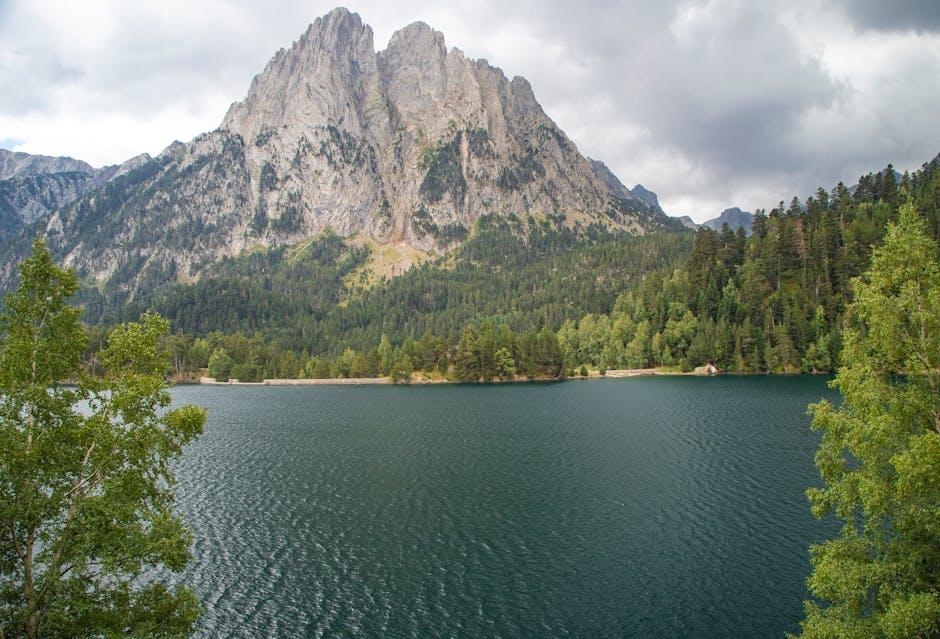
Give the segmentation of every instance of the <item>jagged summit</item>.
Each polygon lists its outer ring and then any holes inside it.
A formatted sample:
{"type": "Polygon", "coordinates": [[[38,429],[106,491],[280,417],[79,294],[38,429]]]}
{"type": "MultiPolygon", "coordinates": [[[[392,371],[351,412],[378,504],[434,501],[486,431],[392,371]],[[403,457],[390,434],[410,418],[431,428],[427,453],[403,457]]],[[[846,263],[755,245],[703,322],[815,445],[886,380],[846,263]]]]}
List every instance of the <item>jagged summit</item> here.
{"type": "Polygon", "coordinates": [[[87,277],[106,284],[119,273],[131,292],[150,280],[192,280],[217,259],[252,248],[295,243],[329,229],[343,236],[356,235],[424,250],[443,250],[463,240],[482,215],[561,216],[570,227],[598,224],[635,233],[671,226],[662,211],[633,196],[605,166],[591,164],[543,110],[525,78],[510,78],[484,60],[470,60],[458,48],[448,48],[443,34],[420,21],[396,31],[384,50],[376,52],[371,28],[356,14],[340,7],[315,20],[289,48],[279,50],[252,82],[244,99],[231,105],[218,130],[170,146],[155,159],[124,174],[103,198],[88,197],[52,216],[46,231],[58,253],[87,277]],[[126,265],[133,262],[141,273],[128,281],[126,265]]]}
{"type": "Polygon", "coordinates": [[[610,189],[607,178],[598,176],[576,147],[543,111],[525,78],[507,79],[502,71],[481,60],[470,60],[457,48],[448,49],[442,33],[419,21],[394,32],[386,49],[375,53],[372,30],[355,14],[340,8],[315,21],[291,48],[277,54],[252,84],[246,99],[232,106],[221,127],[245,141],[253,206],[273,220],[289,207],[284,198],[291,197],[302,213],[304,234],[331,227],[343,234],[365,231],[382,241],[403,241],[423,249],[437,246],[465,232],[480,215],[491,212],[548,213],[613,222],[642,233],[644,226],[620,210],[626,201],[641,204],[636,198],[610,189]]]}

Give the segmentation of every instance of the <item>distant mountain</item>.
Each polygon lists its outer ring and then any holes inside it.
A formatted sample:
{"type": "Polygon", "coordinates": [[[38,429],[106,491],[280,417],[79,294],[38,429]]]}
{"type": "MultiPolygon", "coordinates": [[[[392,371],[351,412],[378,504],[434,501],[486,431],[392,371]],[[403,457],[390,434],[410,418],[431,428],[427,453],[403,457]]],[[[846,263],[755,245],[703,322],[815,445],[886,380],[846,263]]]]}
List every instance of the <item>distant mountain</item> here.
{"type": "Polygon", "coordinates": [[[84,173],[91,174],[95,173],[95,169],[85,162],[68,157],[55,157],[39,155],[33,155],[22,152],[15,152],[0,148],[0,181],[12,178],[32,177],[52,173],[84,173]]]}
{"type": "Polygon", "coordinates": [[[0,149],[0,224],[0,241],[14,236],[26,227],[48,218],[55,211],[74,202],[86,193],[96,189],[112,179],[130,171],[151,159],[149,155],[144,154],[119,165],[95,168],[85,162],[68,157],[54,157],[15,152],[0,149]]]}
{"type": "MultiPolygon", "coordinates": [[[[445,46],[443,34],[419,22],[395,32],[385,50],[376,53],[371,28],[346,9],[337,9],[315,21],[289,49],[281,49],[252,82],[245,99],[232,105],[218,129],[170,146],[160,154],[52,214],[42,228],[56,256],[75,268],[88,281],[133,295],[144,286],[197,280],[210,264],[251,249],[297,244],[328,230],[363,241],[403,246],[419,251],[444,250],[464,240],[480,217],[514,215],[559,219],[575,231],[595,226],[638,234],[676,226],[659,208],[627,192],[611,173],[590,162],[543,111],[525,78],[507,79],[500,69],[445,46]]],[[[11,275],[15,253],[2,268],[11,275]]]]}
{"type": "Polygon", "coordinates": [[[636,184],[631,191],[632,194],[651,205],[651,206],[658,207],[660,206],[658,200],[657,194],[648,190],[641,184],[636,184]]]}
{"type": "Polygon", "coordinates": [[[638,201],[639,200],[602,161],[587,158],[596,175],[605,182],[610,190],[611,194],[626,200],[638,201]]]}
{"type": "Polygon", "coordinates": [[[900,184],[903,178],[902,174],[889,165],[889,167],[877,172],[870,173],[861,177],[860,181],[847,188],[849,193],[854,195],[861,187],[869,188],[880,179],[884,179],[889,173],[893,176],[895,184],[900,184]]]}
{"type": "Polygon", "coordinates": [[[733,207],[724,210],[717,218],[711,219],[702,223],[702,225],[716,231],[720,230],[724,224],[728,224],[733,230],[743,227],[747,233],[750,233],[754,215],[750,212],[743,211],[737,207],[733,207]]]}
{"type": "MultiPolygon", "coordinates": [[[[662,211],[662,209],[659,203],[657,194],[647,189],[641,184],[636,184],[629,192],[635,197],[655,208],[662,211]]],[[[678,222],[683,228],[694,230],[700,226],[696,223],[687,215],[679,216],[671,215],[672,219],[678,222]]]]}

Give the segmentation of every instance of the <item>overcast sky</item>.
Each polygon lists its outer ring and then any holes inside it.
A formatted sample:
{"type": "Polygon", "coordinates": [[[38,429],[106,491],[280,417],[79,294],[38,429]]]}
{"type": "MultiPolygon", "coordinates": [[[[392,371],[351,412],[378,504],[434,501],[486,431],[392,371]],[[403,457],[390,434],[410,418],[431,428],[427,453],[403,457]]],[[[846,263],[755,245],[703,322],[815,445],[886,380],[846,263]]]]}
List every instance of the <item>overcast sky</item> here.
{"type": "MultiPolygon", "coordinates": [[[[638,182],[658,193],[666,212],[702,221],[733,205],[750,210],[856,178],[891,161],[900,170],[915,169],[940,151],[940,0],[788,0],[784,2],[736,0],[638,2],[463,0],[453,2],[365,0],[346,4],[374,28],[376,48],[384,48],[394,30],[420,19],[444,33],[448,44],[529,80],[544,108],[586,155],[605,161],[629,188],[638,182]]],[[[230,103],[243,97],[251,80],[278,48],[289,46],[315,18],[336,6],[329,1],[167,0],[146,3],[123,0],[0,0],[0,148],[81,158],[95,165],[117,163],[141,152],[158,153],[170,143],[217,127],[230,103]]]]}

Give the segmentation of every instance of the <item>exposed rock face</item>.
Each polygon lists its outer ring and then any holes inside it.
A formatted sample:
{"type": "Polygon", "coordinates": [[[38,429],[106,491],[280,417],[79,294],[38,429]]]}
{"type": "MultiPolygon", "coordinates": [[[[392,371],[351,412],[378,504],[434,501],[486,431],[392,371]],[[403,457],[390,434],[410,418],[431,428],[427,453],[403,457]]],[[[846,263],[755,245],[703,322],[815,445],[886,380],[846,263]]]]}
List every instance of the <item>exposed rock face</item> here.
{"type": "Polygon", "coordinates": [[[705,221],[702,225],[716,231],[721,230],[722,226],[727,223],[735,232],[739,227],[743,227],[747,233],[750,233],[753,220],[753,213],[743,211],[737,207],[733,207],[724,210],[718,217],[705,221]]]}
{"type": "MultiPolygon", "coordinates": [[[[342,234],[366,231],[381,240],[403,241],[426,249],[443,244],[443,229],[469,228],[480,215],[490,212],[588,214],[603,216],[613,209],[610,189],[539,106],[527,81],[521,78],[509,79],[484,61],[469,60],[457,49],[447,50],[442,34],[419,22],[394,33],[386,50],[375,54],[371,30],[355,14],[339,9],[316,21],[290,50],[280,52],[254,81],[246,99],[230,107],[221,128],[244,139],[253,206],[275,220],[296,201],[304,234],[330,227],[342,234]]],[[[626,217],[616,222],[641,231],[635,219],[626,217]]]]}
{"type": "Polygon", "coordinates": [[[447,49],[442,34],[419,22],[396,32],[385,50],[375,53],[372,31],[357,15],[338,8],[314,22],[289,50],[280,50],[253,81],[245,99],[231,106],[219,129],[186,143],[175,143],[153,160],[146,160],[50,218],[47,231],[56,252],[85,275],[133,290],[164,278],[183,280],[194,278],[212,261],[253,247],[298,241],[329,228],[342,235],[366,234],[381,242],[398,242],[422,249],[442,249],[463,239],[476,220],[487,213],[562,215],[569,225],[597,223],[639,233],[672,225],[659,209],[635,197],[604,167],[600,173],[541,109],[527,80],[517,77],[510,80],[484,60],[469,60],[459,49],[447,49]]]}
{"type": "Polygon", "coordinates": [[[5,235],[4,231],[14,231],[46,216],[60,207],[76,200],[94,184],[94,173],[71,171],[15,177],[0,181],[0,234],[5,235]]]}
{"type": "Polygon", "coordinates": [[[643,201],[628,189],[610,169],[601,161],[595,160],[588,158],[593,170],[598,177],[605,182],[611,194],[622,199],[642,203],[643,201]]]}
{"type": "Polygon", "coordinates": [[[652,206],[659,207],[658,198],[656,193],[648,190],[641,184],[637,184],[631,191],[634,195],[652,206]]]}

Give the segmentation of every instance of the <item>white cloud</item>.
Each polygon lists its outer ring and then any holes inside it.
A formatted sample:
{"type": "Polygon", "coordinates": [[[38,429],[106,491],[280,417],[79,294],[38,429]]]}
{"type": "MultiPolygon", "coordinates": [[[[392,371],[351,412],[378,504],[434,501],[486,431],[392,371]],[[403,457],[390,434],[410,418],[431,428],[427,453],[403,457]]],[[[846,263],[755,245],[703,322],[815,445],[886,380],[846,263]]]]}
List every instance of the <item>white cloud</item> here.
{"type": "MultiPolygon", "coordinates": [[[[638,182],[658,192],[666,210],[703,220],[734,204],[750,210],[801,195],[892,162],[901,169],[914,168],[940,151],[940,111],[934,107],[940,92],[940,41],[933,3],[910,1],[888,16],[866,0],[845,0],[843,5],[808,0],[755,3],[738,0],[690,0],[653,3],[600,0],[575,6],[561,0],[433,3],[410,0],[394,3],[367,0],[350,7],[374,28],[377,48],[383,48],[394,30],[419,18],[445,33],[448,44],[529,80],[545,109],[587,155],[603,160],[630,186],[638,182]]],[[[289,46],[313,19],[333,8],[325,1],[165,0],[161,2],[8,0],[0,4],[0,140],[28,152],[71,155],[99,165],[118,162],[143,151],[156,153],[175,139],[188,139],[219,124],[229,103],[244,96],[251,78],[279,48],[289,46]]]]}

